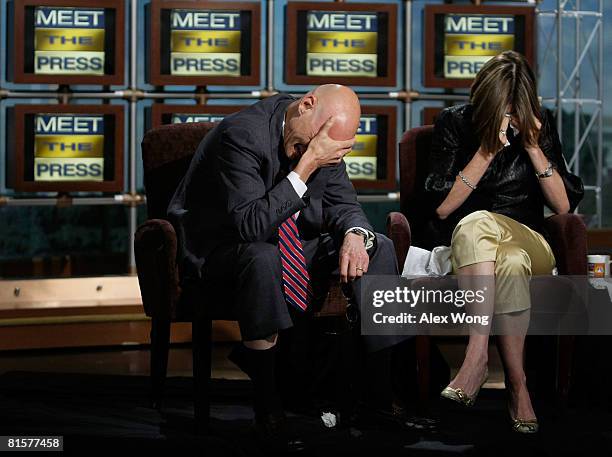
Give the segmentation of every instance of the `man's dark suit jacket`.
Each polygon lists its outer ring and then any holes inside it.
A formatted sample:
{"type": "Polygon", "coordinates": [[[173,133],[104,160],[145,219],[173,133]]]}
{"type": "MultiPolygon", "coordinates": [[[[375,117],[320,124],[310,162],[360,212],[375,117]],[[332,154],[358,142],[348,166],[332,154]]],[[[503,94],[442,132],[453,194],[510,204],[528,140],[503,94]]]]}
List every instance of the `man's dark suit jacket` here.
{"type": "Polygon", "coordinates": [[[182,277],[199,278],[207,255],[221,243],[244,243],[260,241],[276,242],[279,224],[299,210],[297,225],[304,240],[316,238],[326,231],[340,242],[349,228],[358,226],[374,232],[357,201],[355,191],[348,177],[344,162],[336,166],[321,168],[313,174],[307,183],[308,190],[301,199],[286,176],[289,170],[289,161],[284,150],[282,138],[282,125],[287,107],[295,98],[282,94],[268,98],[226,118],[207,134],[197,149],[186,174],[173,196],[168,209],[168,216],[176,230],[179,243],[178,254],[182,277]]]}

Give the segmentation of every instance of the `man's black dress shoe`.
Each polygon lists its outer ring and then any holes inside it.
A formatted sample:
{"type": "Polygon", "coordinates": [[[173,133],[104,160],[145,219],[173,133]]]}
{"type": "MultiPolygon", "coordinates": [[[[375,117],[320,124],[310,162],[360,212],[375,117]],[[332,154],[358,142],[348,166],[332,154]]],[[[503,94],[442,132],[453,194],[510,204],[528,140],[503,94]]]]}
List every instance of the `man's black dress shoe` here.
{"type": "Polygon", "coordinates": [[[256,414],[253,429],[254,427],[255,436],[262,450],[270,452],[283,454],[290,453],[295,453],[303,451],[305,447],[304,442],[296,437],[289,427],[285,416],[283,412],[272,412],[274,413],[256,414]]]}
{"type": "Polygon", "coordinates": [[[261,367],[257,364],[260,359],[253,357],[263,355],[256,353],[268,351],[257,351],[249,350],[239,343],[231,352],[227,358],[234,363],[251,378],[255,387],[254,404],[255,418],[253,428],[256,440],[263,451],[275,454],[285,454],[298,452],[304,449],[304,443],[295,437],[289,427],[281,405],[280,398],[275,392],[264,390],[264,395],[257,395],[257,382],[260,387],[267,381],[265,376],[269,374],[273,377],[273,373],[262,372],[261,367]]]}

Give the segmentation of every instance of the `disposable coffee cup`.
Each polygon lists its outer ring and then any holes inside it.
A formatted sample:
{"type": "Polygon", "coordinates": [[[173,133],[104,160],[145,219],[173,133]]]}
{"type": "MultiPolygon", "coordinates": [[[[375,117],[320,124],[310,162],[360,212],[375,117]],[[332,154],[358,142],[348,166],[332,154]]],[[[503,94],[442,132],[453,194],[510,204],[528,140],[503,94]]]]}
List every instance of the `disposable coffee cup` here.
{"type": "Polygon", "coordinates": [[[594,288],[601,289],[606,289],[610,276],[610,255],[587,255],[588,269],[588,273],[589,281],[594,288]]]}
{"type": "Polygon", "coordinates": [[[601,278],[610,277],[610,255],[588,255],[588,276],[592,278],[601,278]]]}

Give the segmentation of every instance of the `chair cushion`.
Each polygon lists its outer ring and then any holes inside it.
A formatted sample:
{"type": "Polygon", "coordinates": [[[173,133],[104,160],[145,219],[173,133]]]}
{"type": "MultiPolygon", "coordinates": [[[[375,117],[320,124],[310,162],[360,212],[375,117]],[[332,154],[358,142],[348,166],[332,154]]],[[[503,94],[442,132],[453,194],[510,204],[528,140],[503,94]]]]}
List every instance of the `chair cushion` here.
{"type": "Polygon", "coordinates": [[[554,254],[559,274],[568,275],[587,275],[587,232],[586,227],[581,217],[575,214],[562,214],[550,217],[546,219],[544,224],[547,236],[554,254]]]}
{"type": "Polygon", "coordinates": [[[428,206],[428,200],[423,198],[424,182],[427,175],[428,166],[428,157],[431,147],[431,142],[433,134],[433,126],[429,125],[412,129],[404,133],[399,145],[400,179],[400,204],[401,212],[409,219],[412,242],[415,246],[431,249],[435,246],[429,228],[432,222],[429,217],[433,212],[428,206]]]}
{"type": "Polygon", "coordinates": [[[185,174],[193,155],[204,137],[216,125],[212,123],[204,123],[187,123],[163,125],[146,132],[142,142],[142,156],[144,171],[144,181],[147,197],[148,219],[161,218],[165,219],[168,205],[178,185],[185,174]]]}

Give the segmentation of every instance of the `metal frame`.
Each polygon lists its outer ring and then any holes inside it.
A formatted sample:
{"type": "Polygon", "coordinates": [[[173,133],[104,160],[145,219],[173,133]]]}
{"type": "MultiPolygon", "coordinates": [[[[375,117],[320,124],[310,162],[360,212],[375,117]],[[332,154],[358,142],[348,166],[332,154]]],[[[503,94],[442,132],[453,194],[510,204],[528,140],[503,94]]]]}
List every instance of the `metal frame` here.
{"type": "MultiPolygon", "coordinates": [[[[603,49],[604,43],[603,20],[603,0],[597,0],[593,9],[584,9],[581,0],[557,0],[557,8],[552,11],[539,11],[538,16],[543,19],[554,19],[553,31],[556,31],[556,46],[552,46],[552,37],[548,38],[543,57],[545,63],[549,56],[556,60],[556,95],[550,101],[556,105],[557,130],[562,138],[563,132],[564,109],[573,107],[573,143],[571,149],[565,144],[565,149],[571,152],[568,168],[575,174],[585,177],[581,170],[581,163],[590,160],[595,172],[594,180],[585,184],[585,190],[595,192],[595,211],[591,225],[602,227],[603,207],[602,197],[603,163],[603,49]],[[595,98],[583,96],[583,78],[591,68],[589,87],[596,87],[595,98]],[[564,46],[574,40],[575,50],[572,60],[566,59],[567,53],[563,54],[564,46]],[[584,116],[584,107],[592,107],[591,119],[586,123],[584,116]],[[585,19],[592,19],[588,31],[584,25],[585,19]],[[573,27],[566,27],[567,20],[574,21],[573,27]],[[586,59],[591,65],[583,65],[586,59]]],[[[572,114],[565,112],[565,117],[572,114]]]]}

